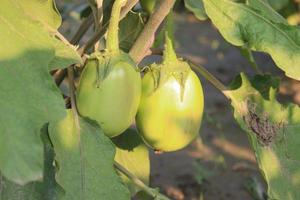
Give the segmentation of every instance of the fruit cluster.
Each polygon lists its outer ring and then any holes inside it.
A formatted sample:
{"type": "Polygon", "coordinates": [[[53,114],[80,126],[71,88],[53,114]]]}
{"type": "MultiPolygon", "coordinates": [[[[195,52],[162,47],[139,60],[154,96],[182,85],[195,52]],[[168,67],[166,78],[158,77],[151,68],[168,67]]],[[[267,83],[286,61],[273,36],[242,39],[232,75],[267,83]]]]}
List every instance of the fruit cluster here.
{"type": "Polygon", "coordinates": [[[120,12],[122,5],[122,1],[116,1],[113,7],[114,18],[112,18],[109,26],[107,39],[106,50],[93,53],[87,61],[81,77],[76,96],[77,98],[77,106],[80,114],[98,122],[105,134],[109,137],[114,137],[119,135],[129,128],[135,119],[137,129],[146,144],[156,150],[168,152],[178,150],[186,146],[197,136],[201,122],[203,110],[203,93],[200,81],[195,73],[191,70],[189,65],[181,59],[178,59],[174,51],[172,43],[167,34],[165,38],[165,49],[162,63],[158,64],[153,64],[148,67],[142,79],[140,71],[130,56],[119,49],[118,38],[118,23],[120,12]]]}

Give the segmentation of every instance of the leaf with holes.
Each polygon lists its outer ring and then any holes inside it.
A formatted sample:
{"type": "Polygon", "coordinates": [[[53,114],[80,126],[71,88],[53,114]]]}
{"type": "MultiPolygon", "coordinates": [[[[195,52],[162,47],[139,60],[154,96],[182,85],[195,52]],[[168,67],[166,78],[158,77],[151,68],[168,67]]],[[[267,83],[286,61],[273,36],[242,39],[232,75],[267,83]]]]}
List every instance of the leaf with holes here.
{"type": "Polygon", "coordinates": [[[251,50],[258,51],[262,51],[270,54],[277,65],[281,69],[290,77],[295,79],[300,80],[300,72],[299,68],[300,58],[300,27],[288,25],[286,21],[278,14],[265,2],[261,0],[247,0],[245,4],[227,0],[204,0],[205,9],[209,17],[222,34],[225,39],[234,45],[239,46],[248,46],[251,50]]]}
{"type": "Polygon", "coordinates": [[[55,159],[57,162],[59,168],[56,179],[58,183],[62,186],[65,191],[65,195],[63,199],[70,200],[78,199],[87,200],[97,199],[114,200],[127,200],[131,198],[129,192],[118,176],[113,166],[113,162],[115,154],[115,149],[109,138],[105,136],[97,124],[86,119],[80,118],[78,122],[73,117],[72,112],[68,111],[67,117],[60,121],[58,121],[49,125],[49,130],[50,138],[53,144],[56,155],[55,159]]]}
{"type": "Polygon", "coordinates": [[[249,81],[245,74],[241,74],[233,83],[229,92],[234,110],[234,117],[240,125],[248,134],[249,139],[257,159],[259,167],[268,185],[268,195],[271,199],[300,200],[300,193],[299,189],[300,185],[300,155],[299,151],[300,141],[300,107],[294,104],[282,105],[276,99],[276,95],[278,84],[278,80],[268,75],[262,76],[256,76],[249,81]]]}
{"type": "MultiPolygon", "coordinates": [[[[23,9],[21,1],[3,0],[0,7],[0,39],[1,43],[0,48],[0,124],[0,171],[6,178],[19,184],[25,184],[30,181],[38,180],[42,177],[43,165],[43,147],[40,135],[40,130],[44,124],[50,121],[60,119],[65,115],[64,102],[58,89],[55,85],[49,73],[50,70],[56,68],[63,68],[74,63],[80,62],[80,57],[71,46],[66,45],[54,38],[44,26],[31,18],[23,9]]],[[[32,1],[30,5],[33,6],[40,1],[32,1]]],[[[36,14],[44,11],[35,11],[36,14]]]]}

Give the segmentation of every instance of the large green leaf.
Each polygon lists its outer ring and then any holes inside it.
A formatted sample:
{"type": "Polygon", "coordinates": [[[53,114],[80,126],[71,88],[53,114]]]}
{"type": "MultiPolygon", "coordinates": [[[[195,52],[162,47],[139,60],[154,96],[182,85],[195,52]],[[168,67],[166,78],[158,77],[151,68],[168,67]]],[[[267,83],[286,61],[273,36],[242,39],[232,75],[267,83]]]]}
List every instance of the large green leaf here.
{"type": "Polygon", "coordinates": [[[65,189],[65,195],[63,199],[72,200],[76,199],[85,200],[96,200],[100,199],[111,200],[127,200],[131,198],[129,192],[118,176],[113,166],[115,151],[114,146],[108,137],[106,137],[99,127],[99,126],[94,123],[81,118],[78,121],[74,119],[71,111],[69,111],[67,117],[62,120],[50,124],[49,129],[50,137],[53,144],[56,155],[56,160],[59,168],[56,179],[59,184],[65,189]]]}
{"type": "MultiPolygon", "coordinates": [[[[112,139],[117,149],[115,157],[115,160],[143,182],[148,185],[149,184],[150,168],[150,163],[148,149],[140,137],[135,129],[130,128],[120,135],[112,139]]],[[[125,175],[121,174],[124,181],[128,186],[130,190],[132,195],[135,195],[140,189],[135,186],[125,175]]]]}
{"type": "Polygon", "coordinates": [[[203,0],[184,0],[185,6],[187,9],[194,13],[195,17],[200,20],[205,20],[207,19],[207,15],[206,15],[203,3],[203,0]]]}
{"type": "Polygon", "coordinates": [[[80,61],[80,58],[71,46],[67,46],[51,36],[46,28],[40,23],[35,21],[25,13],[20,5],[21,1],[7,0],[1,0],[0,13],[0,83],[0,171],[6,178],[20,184],[24,184],[41,178],[43,169],[43,147],[40,135],[40,130],[44,124],[50,121],[62,118],[65,114],[64,103],[59,91],[49,73],[50,69],[66,67],[71,64],[80,61]]]}
{"type": "Polygon", "coordinates": [[[53,166],[54,158],[54,152],[49,139],[47,130],[49,126],[45,125],[42,130],[42,136],[44,144],[44,167],[43,180],[31,182],[23,186],[12,182],[8,180],[0,174],[0,199],[3,200],[57,200],[60,194],[62,196],[62,191],[59,187],[55,180],[55,167],[53,166]]]}
{"type": "Polygon", "coordinates": [[[231,98],[234,111],[234,116],[240,125],[248,134],[249,139],[257,159],[259,167],[268,185],[268,194],[270,199],[281,200],[296,200],[300,199],[300,153],[299,149],[300,145],[300,107],[294,104],[282,105],[276,99],[276,93],[278,81],[270,76],[256,76],[250,81],[245,74],[241,74],[241,76],[237,78],[232,86],[232,90],[228,93],[231,98]]]}
{"type": "Polygon", "coordinates": [[[54,0],[18,0],[14,2],[20,5],[25,13],[33,19],[40,22],[49,28],[51,28],[56,31],[56,29],[58,29],[61,24],[61,17],[56,7],[55,2],[54,0]]]}
{"type": "Polygon", "coordinates": [[[253,50],[258,51],[262,51],[270,54],[279,68],[281,68],[286,74],[288,76],[295,79],[300,80],[300,72],[299,68],[300,58],[300,27],[288,25],[269,5],[261,0],[247,0],[245,4],[236,2],[229,0],[204,0],[205,9],[208,15],[225,39],[234,45],[239,46],[247,46],[253,50]]]}

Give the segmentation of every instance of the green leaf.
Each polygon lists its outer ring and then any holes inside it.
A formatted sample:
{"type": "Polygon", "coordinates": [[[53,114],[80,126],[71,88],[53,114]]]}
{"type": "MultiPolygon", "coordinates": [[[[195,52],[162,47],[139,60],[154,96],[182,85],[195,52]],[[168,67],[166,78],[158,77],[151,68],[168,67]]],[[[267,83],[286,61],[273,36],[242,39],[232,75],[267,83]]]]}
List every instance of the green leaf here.
{"type": "Polygon", "coordinates": [[[57,30],[61,24],[62,19],[56,7],[54,0],[20,0],[15,3],[20,5],[25,13],[33,19],[40,22],[49,28],[51,27],[53,30],[57,30]]]}
{"type": "Polygon", "coordinates": [[[131,12],[133,11],[129,12],[123,20],[121,20],[119,27],[119,37],[120,49],[121,49],[126,52],[128,52],[143,29],[144,27],[144,22],[142,16],[142,14],[141,13],[131,12]]]}
{"type": "Polygon", "coordinates": [[[282,9],[290,3],[290,0],[266,0],[272,7],[273,8],[278,11],[279,10],[281,10],[282,9]]]}
{"type": "Polygon", "coordinates": [[[269,75],[261,76],[256,76],[249,81],[245,74],[241,74],[232,85],[232,90],[229,92],[234,110],[234,117],[243,129],[246,131],[251,144],[254,150],[259,167],[268,185],[268,195],[270,199],[287,200],[296,200],[300,199],[300,155],[299,151],[300,141],[300,107],[294,104],[282,105],[276,99],[276,93],[278,85],[278,80],[269,75]]]}
{"type": "Polygon", "coordinates": [[[62,191],[59,187],[55,181],[55,167],[53,166],[54,156],[54,152],[49,139],[47,129],[47,125],[42,128],[42,136],[44,144],[44,169],[43,180],[41,180],[29,183],[23,186],[14,183],[8,180],[0,174],[0,199],[7,200],[42,200],[40,199],[47,200],[57,200],[60,194],[62,196],[62,191]]]}
{"type": "Polygon", "coordinates": [[[194,13],[195,17],[200,20],[206,20],[207,18],[207,16],[204,8],[203,1],[204,0],[184,0],[185,6],[187,9],[194,13]]]}
{"type": "Polygon", "coordinates": [[[98,125],[85,119],[80,118],[79,121],[73,118],[72,112],[68,111],[67,117],[62,120],[50,124],[49,129],[50,138],[53,144],[56,155],[55,159],[57,162],[59,170],[58,169],[56,180],[62,186],[65,191],[65,195],[63,199],[68,199],[72,200],[76,199],[87,200],[101,199],[110,200],[126,200],[130,199],[129,192],[118,176],[113,166],[115,151],[114,147],[109,138],[105,136],[98,125]]]}
{"type": "Polygon", "coordinates": [[[300,27],[288,25],[283,18],[270,8],[270,6],[261,0],[248,0],[246,4],[238,3],[228,0],[204,0],[205,10],[212,21],[227,41],[237,46],[248,46],[251,50],[269,53],[275,62],[286,74],[288,76],[295,79],[300,80],[300,72],[299,68],[300,58],[300,27]]]}
{"type": "Polygon", "coordinates": [[[58,89],[49,73],[50,69],[67,67],[70,64],[79,62],[80,58],[73,48],[64,44],[53,37],[49,33],[42,24],[31,19],[23,10],[20,1],[6,0],[2,0],[0,8],[0,39],[1,43],[0,48],[0,123],[0,171],[6,178],[19,184],[25,184],[31,181],[41,179],[43,170],[43,147],[40,135],[40,130],[44,124],[50,121],[62,118],[65,115],[64,102],[58,89]]]}
{"type": "MultiPolygon", "coordinates": [[[[150,163],[148,149],[140,137],[135,129],[130,128],[123,133],[117,137],[111,139],[117,147],[117,149],[115,157],[115,161],[119,163],[134,175],[146,184],[149,185],[150,167],[150,163]]],[[[129,188],[133,197],[136,193],[141,190],[135,186],[126,176],[121,173],[120,174],[123,180],[129,188]]]]}

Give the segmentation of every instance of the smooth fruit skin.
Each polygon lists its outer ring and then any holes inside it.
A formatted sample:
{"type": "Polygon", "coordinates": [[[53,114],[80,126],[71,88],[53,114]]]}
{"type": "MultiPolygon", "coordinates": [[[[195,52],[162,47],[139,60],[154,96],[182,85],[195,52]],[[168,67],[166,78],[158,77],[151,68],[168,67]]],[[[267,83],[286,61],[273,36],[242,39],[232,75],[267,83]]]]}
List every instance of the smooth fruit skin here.
{"type": "Polygon", "coordinates": [[[143,77],[142,84],[142,96],[136,120],[137,127],[145,142],[156,150],[164,151],[166,152],[178,150],[188,145],[198,134],[202,118],[204,103],[203,92],[201,84],[196,74],[192,71],[190,71],[187,78],[182,100],[181,98],[181,88],[179,82],[172,76],[163,84],[154,91],[155,86],[153,76],[149,72],[143,77]]]}
{"type": "Polygon", "coordinates": [[[135,115],[136,115],[141,95],[141,80],[140,73],[135,69],[133,61],[126,54],[110,60],[110,65],[113,66],[107,77],[97,85],[97,64],[95,60],[89,60],[82,74],[82,75],[77,92],[77,105],[79,112],[81,115],[97,121],[107,136],[112,137],[119,135],[123,132],[133,123],[135,115]]]}

